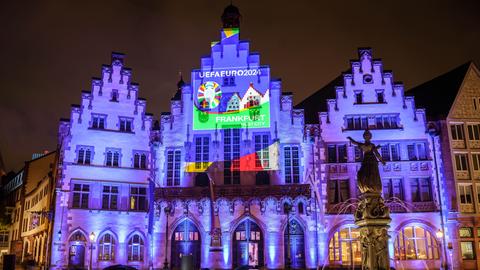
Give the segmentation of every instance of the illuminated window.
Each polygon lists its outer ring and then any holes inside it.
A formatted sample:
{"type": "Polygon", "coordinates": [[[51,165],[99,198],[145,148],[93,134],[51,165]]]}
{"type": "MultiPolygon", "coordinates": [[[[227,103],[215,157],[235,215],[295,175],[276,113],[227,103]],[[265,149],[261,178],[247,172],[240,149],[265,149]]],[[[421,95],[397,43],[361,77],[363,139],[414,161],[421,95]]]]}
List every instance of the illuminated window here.
{"type": "Polygon", "coordinates": [[[133,167],[135,168],[146,169],[147,167],[147,158],[148,154],[145,152],[138,151],[134,151],[133,156],[133,167]]]}
{"type": "Polygon", "coordinates": [[[394,143],[392,144],[385,144],[381,145],[381,155],[383,160],[386,161],[397,161],[401,160],[401,157],[400,148],[399,144],[394,143]]]}
{"type": "Polygon", "coordinates": [[[408,144],[407,147],[408,152],[409,160],[426,160],[427,158],[426,154],[425,143],[414,143],[412,144],[408,144]]]}
{"type": "Polygon", "coordinates": [[[166,168],[167,166],[166,178],[166,182],[167,186],[179,186],[180,184],[180,171],[181,151],[179,150],[168,150],[167,153],[167,161],[166,168]]]}
{"type": "Polygon", "coordinates": [[[72,208],[75,208],[88,209],[89,199],[89,195],[90,191],[89,184],[74,184],[73,187],[73,191],[72,208]]]}
{"type": "Polygon", "coordinates": [[[223,132],[224,154],[224,184],[240,184],[240,128],[233,128],[231,129],[224,129],[223,132]]]}
{"type": "Polygon", "coordinates": [[[4,229],[0,230],[0,247],[3,247],[8,246],[9,238],[9,231],[4,229]]]}
{"type": "Polygon", "coordinates": [[[78,146],[77,149],[77,163],[80,164],[87,164],[85,165],[91,164],[92,155],[93,149],[93,147],[89,146],[78,146]]]}
{"type": "Polygon", "coordinates": [[[473,235],[473,229],[470,227],[462,227],[460,228],[459,229],[459,237],[462,238],[471,238],[475,237],[473,235]]]}
{"type": "Polygon", "coordinates": [[[472,154],[473,169],[476,171],[480,171],[480,153],[476,153],[472,154]]]}
{"type": "Polygon", "coordinates": [[[130,210],[139,211],[146,211],[147,209],[147,188],[143,187],[131,187],[130,190],[130,210]]]}
{"type": "Polygon", "coordinates": [[[132,132],[133,120],[132,118],[122,117],[120,117],[119,120],[119,130],[122,132],[132,132]]]}
{"type": "Polygon", "coordinates": [[[285,183],[291,184],[289,183],[299,183],[300,181],[300,169],[299,150],[299,146],[285,146],[284,149],[284,163],[285,183]]]}
{"type": "Polygon", "coordinates": [[[395,240],[394,247],[394,255],[396,260],[435,260],[439,259],[439,253],[437,241],[431,233],[423,228],[418,226],[408,226],[401,229],[398,234],[395,240]]]}
{"type": "Polygon", "coordinates": [[[361,245],[359,239],[359,229],[352,227],[345,227],[335,232],[333,236],[329,242],[329,258],[330,262],[336,263],[344,265],[361,265],[361,245]]]}
{"type": "Polygon", "coordinates": [[[80,231],[76,231],[70,238],[69,241],[75,241],[82,242],[86,242],[86,238],[80,231]]]}
{"type": "Polygon", "coordinates": [[[411,194],[412,202],[428,202],[432,201],[432,197],[431,180],[430,178],[411,178],[410,181],[411,194]]]}
{"type": "Polygon", "coordinates": [[[477,125],[468,125],[467,127],[469,136],[469,140],[480,140],[480,124],[475,124],[477,125]]]}
{"type": "Polygon", "coordinates": [[[450,127],[452,139],[455,140],[464,140],[463,124],[452,124],[450,127]]]}
{"type": "Polygon", "coordinates": [[[467,154],[455,154],[455,158],[456,170],[459,171],[468,171],[468,158],[467,154]]]}
{"type": "Polygon", "coordinates": [[[120,149],[111,148],[107,148],[107,150],[105,156],[106,156],[105,160],[105,164],[106,166],[115,167],[119,167],[120,155],[120,149]]]}
{"type": "Polygon", "coordinates": [[[329,204],[335,204],[347,201],[350,197],[349,179],[339,180],[334,180],[330,179],[329,181],[328,179],[328,200],[329,204]]]}
{"type": "Polygon", "coordinates": [[[460,198],[460,212],[474,212],[473,201],[473,195],[472,184],[458,184],[459,193],[458,194],[460,198]]]}
{"type": "Polygon", "coordinates": [[[115,240],[112,235],[107,233],[101,237],[99,241],[98,260],[105,261],[110,261],[115,259],[115,240]]]}
{"type": "Polygon", "coordinates": [[[118,205],[117,203],[118,195],[118,187],[116,186],[103,186],[102,201],[102,209],[105,209],[116,210],[118,205]]]}
{"type": "Polygon", "coordinates": [[[119,95],[118,90],[114,90],[116,89],[112,90],[111,94],[111,98],[110,101],[113,102],[118,102],[119,100],[119,95]]]}
{"type": "Polygon", "coordinates": [[[209,165],[209,155],[210,141],[210,137],[208,136],[198,136],[200,137],[195,137],[195,169],[207,169],[209,165]]]}
{"type": "Polygon", "coordinates": [[[142,238],[137,234],[135,234],[129,239],[128,244],[128,261],[143,261],[144,255],[144,242],[142,238]]]}
{"type": "Polygon", "coordinates": [[[105,125],[107,116],[105,115],[96,114],[92,114],[91,128],[96,129],[105,129],[105,125]]]}
{"type": "Polygon", "coordinates": [[[400,178],[393,178],[389,179],[385,179],[381,182],[383,182],[383,195],[385,200],[394,198],[396,199],[403,200],[403,190],[402,179],[400,178]]]}
{"type": "Polygon", "coordinates": [[[328,162],[331,163],[343,163],[347,162],[347,149],[345,144],[342,144],[338,145],[329,145],[327,146],[328,150],[328,162]]]}
{"type": "Polygon", "coordinates": [[[269,157],[269,150],[270,138],[269,134],[255,134],[254,136],[255,150],[256,155],[255,156],[255,167],[257,168],[261,168],[266,169],[270,168],[269,157]]]}
{"type": "Polygon", "coordinates": [[[460,243],[461,255],[463,260],[474,260],[475,258],[474,242],[472,241],[461,241],[460,243]]]}

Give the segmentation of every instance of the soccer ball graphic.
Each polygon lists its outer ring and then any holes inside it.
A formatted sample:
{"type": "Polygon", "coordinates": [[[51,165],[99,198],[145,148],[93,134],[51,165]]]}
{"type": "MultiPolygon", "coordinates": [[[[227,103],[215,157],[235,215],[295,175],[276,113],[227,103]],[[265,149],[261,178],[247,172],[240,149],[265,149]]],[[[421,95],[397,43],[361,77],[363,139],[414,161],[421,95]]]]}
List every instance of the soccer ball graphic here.
{"type": "Polygon", "coordinates": [[[207,110],[216,108],[220,103],[222,93],[218,83],[211,81],[209,81],[204,83],[199,87],[197,97],[198,104],[200,109],[203,110],[207,110]]]}

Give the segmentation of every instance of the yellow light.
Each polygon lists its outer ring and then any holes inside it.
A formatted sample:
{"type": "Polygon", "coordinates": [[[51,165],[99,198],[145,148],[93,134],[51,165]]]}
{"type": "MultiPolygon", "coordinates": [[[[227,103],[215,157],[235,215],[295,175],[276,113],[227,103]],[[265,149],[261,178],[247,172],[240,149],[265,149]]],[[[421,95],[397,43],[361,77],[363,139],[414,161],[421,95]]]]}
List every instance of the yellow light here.
{"type": "Polygon", "coordinates": [[[436,233],[436,237],[438,238],[442,238],[443,236],[443,231],[439,229],[436,233]]]}
{"type": "Polygon", "coordinates": [[[94,232],[91,232],[91,234],[89,236],[91,242],[93,242],[95,240],[95,236],[94,232]]]}

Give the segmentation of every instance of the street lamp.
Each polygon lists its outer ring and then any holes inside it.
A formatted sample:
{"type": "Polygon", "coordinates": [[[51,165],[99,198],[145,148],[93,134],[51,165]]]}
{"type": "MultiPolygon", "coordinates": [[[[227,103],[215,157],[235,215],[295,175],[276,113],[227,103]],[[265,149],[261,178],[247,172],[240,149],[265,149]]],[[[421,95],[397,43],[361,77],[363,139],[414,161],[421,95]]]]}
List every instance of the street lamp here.
{"type": "Polygon", "coordinates": [[[167,270],[169,269],[169,265],[167,257],[168,249],[168,217],[171,210],[170,206],[167,205],[164,209],[164,210],[166,217],[166,225],[165,242],[165,257],[163,270],[167,270]]]}
{"type": "Polygon", "coordinates": [[[286,212],[287,216],[287,258],[286,265],[285,269],[290,270],[291,268],[291,255],[290,230],[289,214],[292,209],[292,205],[291,204],[286,202],[285,204],[284,202],[284,211],[286,212]]]}
{"type": "Polygon", "coordinates": [[[440,184],[438,168],[437,162],[436,153],[435,137],[439,135],[439,132],[436,126],[432,121],[428,125],[428,132],[431,138],[433,150],[433,155],[435,170],[437,190],[438,201],[440,213],[441,223],[441,228],[436,233],[437,239],[442,239],[443,252],[442,269],[448,269],[448,263],[446,247],[445,228],[443,212],[443,207],[440,189],[440,184]]]}
{"type": "Polygon", "coordinates": [[[89,236],[90,242],[90,254],[89,269],[92,270],[92,263],[93,247],[93,243],[95,239],[95,235],[94,232],[91,232],[89,236]]]}

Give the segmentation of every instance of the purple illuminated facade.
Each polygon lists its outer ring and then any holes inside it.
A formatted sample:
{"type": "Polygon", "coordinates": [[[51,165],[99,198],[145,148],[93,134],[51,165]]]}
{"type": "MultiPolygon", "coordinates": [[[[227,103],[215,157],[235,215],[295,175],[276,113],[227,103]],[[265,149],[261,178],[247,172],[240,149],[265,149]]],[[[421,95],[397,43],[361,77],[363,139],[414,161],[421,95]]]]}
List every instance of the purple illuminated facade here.
{"type": "MultiPolygon", "coordinates": [[[[381,154],[388,164],[380,167],[384,197],[392,209],[389,247],[392,267],[399,269],[438,269],[445,259],[443,242],[452,243],[458,221],[447,222],[446,206],[451,207],[449,197],[456,195],[449,189],[448,168],[444,164],[444,149],[438,138],[430,135],[427,114],[404,89],[402,84],[394,82],[392,72],[384,70],[382,60],[373,59],[371,48],[360,48],[358,60],[352,60],[349,70],[294,107],[292,93],[282,91],[281,80],[271,78],[269,66],[260,64],[260,55],[250,51],[250,42],[240,40],[239,11],[230,5],[224,11],[219,41],[212,42],[210,55],[201,58],[200,67],[191,71],[191,83],[180,82],[171,102],[170,112],[161,113],[158,125],[146,111],[146,101],[139,97],[139,86],[131,81],[132,71],[125,67],[123,54],[113,53],[111,64],[102,66],[102,78],[93,79],[91,91],[82,93],[81,104],[72,106],[70,119],[61,121],[59,132],[59,160],[54,223],[51,247],[51,269],[72,267],[100,269],[115,264],[130,265],[140,269],[180,268],[187,257],[195,268],[232,269],[244,265],[254,268],[283,269],[289,266],[294,269],[315,269],[319,267],[360,266],[361,249],[352,213],[357,201],[356,175],[362,157],[360,151],[346,141],[347,135],[359,140],[365,128],[372,130],[374,143],[382,145],[381,154]],[[221,252],[213,252],[215,242],[221,246],[221,252]]],[[[456,260],[449,256],[448,263],[454,266],[456,260]]]]}

